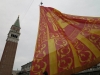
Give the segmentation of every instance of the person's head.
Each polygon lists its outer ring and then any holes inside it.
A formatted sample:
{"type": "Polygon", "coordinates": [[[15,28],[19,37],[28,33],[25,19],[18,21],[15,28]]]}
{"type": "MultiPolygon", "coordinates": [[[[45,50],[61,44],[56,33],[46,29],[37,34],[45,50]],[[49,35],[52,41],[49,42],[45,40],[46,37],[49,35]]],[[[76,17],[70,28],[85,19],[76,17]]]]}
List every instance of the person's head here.
{"type": "Polygon", "coordinates": [[[47,71],[44,71],[43,75],[48,75],[47,71]]]}

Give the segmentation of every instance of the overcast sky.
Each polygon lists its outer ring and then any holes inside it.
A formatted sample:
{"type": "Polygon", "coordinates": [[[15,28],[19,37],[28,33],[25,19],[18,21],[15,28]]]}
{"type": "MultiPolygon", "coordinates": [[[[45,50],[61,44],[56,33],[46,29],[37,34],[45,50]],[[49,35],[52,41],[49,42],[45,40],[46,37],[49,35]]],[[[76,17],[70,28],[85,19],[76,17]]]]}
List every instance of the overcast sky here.
{"type": "MultiPolygon", "coordinates": [[[[19,71],[21,68],[21,66],[31,61],[32,61],[34,53],[36,41],[37,34],[39,22],[39,5],[41,1],[41,0],[0,0],[0,60],[3,52],[7,37],[7,35],[9,31],[11,26],[13,25],[16,20],[19,14],[20,16],[20,23],[21,29],[20,34],[21,32],[20,39],[18,44],[18,48],[17,49],[15,61],[13,69],[16,70],[18,69],[19,71]]],[[[88,16],[100,17],[100,0],[42,0],[43,3],[43,6],[53,7],[59,10],[64,13],[73,15],[88,16]]]]}

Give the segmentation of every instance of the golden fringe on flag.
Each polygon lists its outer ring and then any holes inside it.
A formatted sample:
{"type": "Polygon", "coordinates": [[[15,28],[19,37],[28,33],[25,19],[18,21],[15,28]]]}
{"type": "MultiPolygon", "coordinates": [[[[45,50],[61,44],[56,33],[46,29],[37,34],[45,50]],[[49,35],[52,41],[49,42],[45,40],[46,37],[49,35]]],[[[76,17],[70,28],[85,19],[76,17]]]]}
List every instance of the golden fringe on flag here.
{"type": "Polygon", "coordinates": [[[57,10],[53,8],[49,7],[40,6],[40,19],[38,35],[37,40],[35,52],[33,61],[30,74],[33,75],[43,75],[43,72],[47,72],[48,74],[49,75],[69,75],[80,72],[81,71],[91,67],[92,66],[98,64],[100,61],[100,18],[94,17],[72,16],[74,15],[72,15],[64,14],[57,10]]]}

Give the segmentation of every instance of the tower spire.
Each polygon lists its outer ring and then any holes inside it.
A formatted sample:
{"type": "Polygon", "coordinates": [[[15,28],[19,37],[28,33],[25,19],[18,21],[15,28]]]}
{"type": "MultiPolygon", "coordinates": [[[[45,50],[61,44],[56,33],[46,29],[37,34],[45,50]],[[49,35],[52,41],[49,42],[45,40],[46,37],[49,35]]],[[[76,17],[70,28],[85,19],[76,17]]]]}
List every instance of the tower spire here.
{"type": "Polygon", "coordinates": [[[18,17],[16,21],[15,20],[14,26],[16,26],[20,28],[19,16],[18,17]]]}

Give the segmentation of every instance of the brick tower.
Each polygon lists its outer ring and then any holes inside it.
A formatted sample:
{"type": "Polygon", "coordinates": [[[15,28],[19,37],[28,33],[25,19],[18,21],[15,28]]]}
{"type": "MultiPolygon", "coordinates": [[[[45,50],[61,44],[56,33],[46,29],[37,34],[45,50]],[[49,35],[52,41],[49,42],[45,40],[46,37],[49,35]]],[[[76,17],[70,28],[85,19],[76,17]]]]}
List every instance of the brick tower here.
{"type": "Polygon", "coordinates": [[[15,57],[17,47],[19,39],[20,33],[20,29],[19,16],[13,25],[12,24],[10,31],[9,31],[5,46],[2,56],[0,63],[0,75],[12,75],[12,71],[15,57]]]}

